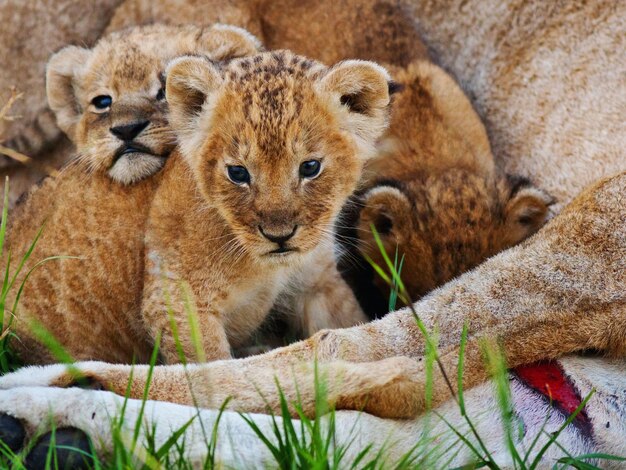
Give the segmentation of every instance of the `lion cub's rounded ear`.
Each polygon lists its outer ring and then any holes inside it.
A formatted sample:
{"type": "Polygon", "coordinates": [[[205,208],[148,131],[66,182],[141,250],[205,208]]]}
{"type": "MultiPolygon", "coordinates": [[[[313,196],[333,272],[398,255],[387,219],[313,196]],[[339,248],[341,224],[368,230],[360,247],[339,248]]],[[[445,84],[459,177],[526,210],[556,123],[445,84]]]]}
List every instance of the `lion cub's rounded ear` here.
{"type": "Polygon", "coordinates": [[[513,184],[512,193],[505,205],[504,213],[508,236],[512,239],[510,244],[515,244],[523,240],[537,231],[547,222],[550,214],[549,207],[554,203],[554,199],[548,194],[542,190],[532,185],[526,180],[522,178],[517,178],[508,176],[508,180],[513,184]]]}
{"type": "Polygon", "coordinates": [[[370,231],[372,226],[383,237],[395,233],[397,236],[403,229],[407,219],[409,219],[411,211],[411,205],[405,194],[398,188],[394,186],[382,185],[371,189],[360,198],[363,205],[359,219],[359,224],[366,233],[370,231]]]}
{"type": "Polygon", "coordinates": [[[216,61],[223,61],[255,54],[262,50],[261,42],[253,35],[244,29],[230,25],[216,24],[203,29],[202,34],[197,38],[198,48],[197,52],[205,55],[209,58],[216,61]]]}
{"type": "Polygon", "coordinates": [[[72,139],[75,126],[79,120],[82,110],[75,93],[74,83],[82,71],[91,53],[88,49],[75,46],[68,46],[55,53],[50,59],[46,68],[46,89],[49,106],[55,112],[58,126],[72,139]]]}
{"type": "Polygon", "coordinates": [[[210,94],[219,88],[223,80],[217,66],[204,58],[189,56],[184,56],[171,61],[166,70],[166,98],[168,103],[170,116],[169,118],[170,124],[180,135],[195,131],[197,118],[210,94]]]}
{"type": "Polygon", "coordinates": [[[394,89],[392,80],[386,69],[373,62],[357,60],[349,60],[340,63],[331,68],[321,79],[322,90],[330,94],[332,100],[346,112],[339,118],[344,121],[344,126],[357,138],[363,158],[367,158],[373,155],[375,143],[388,126],[389,116],[390,92],[394,89]]]}

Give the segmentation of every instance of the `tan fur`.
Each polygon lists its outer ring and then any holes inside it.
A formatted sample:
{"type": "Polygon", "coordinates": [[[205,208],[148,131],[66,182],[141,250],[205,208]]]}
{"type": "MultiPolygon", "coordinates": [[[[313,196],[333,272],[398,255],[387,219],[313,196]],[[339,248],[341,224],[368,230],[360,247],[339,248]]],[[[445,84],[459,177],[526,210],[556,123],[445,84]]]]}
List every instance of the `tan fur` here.
{"type": "Polygon", "coordinates": [[[47,92],[49,105],[56,114],[58,124],[76,145],[79,162],[93,172],[106,172],[113,180],[125,184],[133,183],[158,171],[175,145],[175,139],[167,123],[164,83],[165,65],[175,57],[191,53],[203,55],[218,62],[255,53],[259,46],[257,40],[245,31],[230,26],[216,25],[202,29],[191,26],[172,27],[155,25],[114,33],[100,40],[92,50],[69,46],[54,54],[47,65],[47,92]],[[100,110],[93,101],[105,96],[113,103],[100,110]],[[138,131],[122,131],[130,126],[138,126],[138,131]]]}
{"type": "Polygon", "coordinates": [[[155,2],[148,0],[126,0],[116,11],[108,28],[109,31],[145,23],[158,22],[177,24],[205,24],[213,22],[221,22],[243,27],[259,37],[268,49],[286,48],[300,54],[328,63],[354,58],[383,62],[404,66],[417,59],[424,59],[427,55],[407,4],[393,0],[363,0],[303,2],[299,0],[188,0],[183,3],[173,0],[162,0],[155,2]]]}
{"type": "MultiPolygon", "coordinates": [[[[28,282],[17,323],[18,334],[28,339],[16,345],[27,362],[50,362],[46,348],[34,344],[25,317],[35,318],[58,338],[73,357],[130,362],[133,353],[145,360],[155,339],[162,332],[161,355],[167,363],[181,360],[174,340],[177,333],[187,359],[204,357],[195,348],[184,299],[190,296],[196,301],[202,346],[207,359],[230,357],[230,345],[239,346],[260,323],[281,293],[289,289],[289,279],[311,260],[326,254],[331,233],[327,229],[358,182],[364,161],[374,153],[374,144],[387,125],[389,100],[387,71],[372,62],[344,61],[331,68],[288,52],[260,54],[220,65],[198,57],[177,58],[168,68],[167,91],[171,124],[182,140],[180,151],[172,156],[161,174],[135,186],[117,186],[104,174],[89,175],[79,166],[71,167],[58,178],[47,182],[32,194],[14,217],[9,243],[15,255],[21,255],[46,218],[46,228],[35,252],[36,260],[55,253],[82,257],[49,262],[33,273],[28,282]],[[319,176],[303,180],[298,172],[302,162],[314,159],[323,161],[319,176]],[[248,184],[235,184],[229,179],[228,165],[246,166],[251,174],[248,184]],[[294,236],[283,244],[266,238],[292,232],[294,236]],[[280,246],[292,251],[273,254],[280,246]],[[171,305],[173,319],[168,314],[167,303],[171,305]],[[352,105],[342,104],[349,95],[352,105]],[[171,321],[177,323],[177,332],[172,330],[171,321]]],[[[362,320],[360,310],[349,309],[356,317],[349,324],[362,320]]]]}

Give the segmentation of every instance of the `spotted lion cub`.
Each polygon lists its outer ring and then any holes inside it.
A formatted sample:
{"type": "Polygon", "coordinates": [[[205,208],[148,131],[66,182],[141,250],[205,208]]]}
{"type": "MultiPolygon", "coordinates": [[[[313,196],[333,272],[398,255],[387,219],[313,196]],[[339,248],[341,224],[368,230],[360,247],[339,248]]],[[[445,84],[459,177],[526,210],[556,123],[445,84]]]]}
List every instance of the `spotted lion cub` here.
{"type": "Polygon", "coordinates": [[[109,35],[99,41],[93,49],[71,46],[66,47],[52,56],[47,66],[46,85],[49,104],[56,115],[58,125],[74,143],[78,152],[79,162],[94,172],[103,172],[119,183],[131,184],[158,171],[176,144],[167,120],[163,73],[168,62],[176,57],[193,53],[220,61],[257,53],[261,43],[244,29],[218,24],[209,27],[153,25],[126,29],[109,35]]]}
{"type": "Polygon", "coordinates": [[[134,185],[122,186],[100,173],[85,177],[85,170],[76,166],[32,193],[18,213],[9,235],[12,253],[22,253],[45,219],[48,223],[31,259],[61,254],[81,257],[45,263],[29,277],[17,317],[19,342],[14,342],[26,362],[49,362],[54,359],[29,331],[27,317],[44,325],[75,358],[127,362],[134,357],[145,362],[157,338],[161,337],[161,359],[168,363],[181,361],[180,353],[193,360],[225,358],[255,330],[281,295],[290,290],[290,280],[332,246],[332,233],[324,228],[333,224],[344,202],[356,187],[365,161],[375,153],[375,143],[387,127],[390,98],[387,70],[369,61],[345,61],[331,67],[285,52],[271,52],[220,64],[198,57],[177,58],[167,69],[166,97],[170,110],[169,121],[180,143],[160,173],[134,185]],[[188,318],[188,298],[196,300],[198,329],[188,318]],[[193,339],[197,330],[203,351],[196,350],[193,339]]]}

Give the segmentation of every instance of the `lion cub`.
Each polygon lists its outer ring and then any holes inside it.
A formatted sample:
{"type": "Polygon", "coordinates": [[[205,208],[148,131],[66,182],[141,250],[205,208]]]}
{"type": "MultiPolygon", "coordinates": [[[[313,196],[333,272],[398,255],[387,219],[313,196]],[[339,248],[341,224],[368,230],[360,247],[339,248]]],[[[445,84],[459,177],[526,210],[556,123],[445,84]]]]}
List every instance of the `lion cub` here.
{"type": "Polygon", "coordinates": [[[327,252],[333,233],[325,228],[332,225],[345,201],[356,187],[365,161],[375,153],[375,143],[387,127],[390,98],[387,70],[369,61],[348,61],[329,67],[288,52],[271,52],[219,64],[196,56],[173,60],[167,71],[166,96],[170,113],[169,120],[180,144],[159,174],[129,186],[118,185],[105,174],[87,175],[82,167],[71,168],[32,193],[15,217],[9,236],[12,253],[23,253],[44,219],[48,221],[31,260],[61,254],[81,257],[49,262],[34,271],[27,283],[17,320],[19,341],[14,342],[26,362],[49,362],[54,359],[29,331],[27,317],[43,324],[75,358],[127,363],[134,357],[145,362],[156,339],[162,334],[160,353],[164,362],[179,362],[182,353],[189,359],[214,359],[230,357],[230,347],[240,345],[255,330],[281,295],[290,289],[289,281],[306,265],[327,252]],[[195,349],[193,323],[188,319],[187,299],[195,298],[203,353],[195,349]]]}
{"type": "Polygon", "coordinates": [[[426,61],[419,61],[406,68],[387,66],[402,89],[394,99],[390,127],[382,141],[380,156],[368,162],[364,186],[345,211],[337,239],[343,246],[339,267],[368,316],[374,319],[387,313],[389,288],[364,259],[369,258],[384,267],[384,261],[370,229],[376,228],[386,252],[393,258],[397,250],[399,260],[403,258],[401,274],[409,295],[414,301],[455,277],[473,268],[489,257],[520,242],[534,233],[546,222],[552,198],[523,178],[501,174],[496,168],[484,126],[465,95],[451,77],[440,68],[426,61]]]}
{"type": "Polygon", "coordinates": [[[46,85],[49,104],[56,115],[58,125],[76,145],[79,162],[94,172],[103,172],[119,183],[130,184],[158,172],[175,145],[175,139],[168,125],[163,73],[168,62],[176,57],[194,53],[218,61],[257,53],[260,47],[259,41],[245,30],[231,26],[217,24],[209,27],[155,25],[132,28],[111,34],[99,40],[93,50],[69,45],[52,56],[47,66],[46,85]]]}

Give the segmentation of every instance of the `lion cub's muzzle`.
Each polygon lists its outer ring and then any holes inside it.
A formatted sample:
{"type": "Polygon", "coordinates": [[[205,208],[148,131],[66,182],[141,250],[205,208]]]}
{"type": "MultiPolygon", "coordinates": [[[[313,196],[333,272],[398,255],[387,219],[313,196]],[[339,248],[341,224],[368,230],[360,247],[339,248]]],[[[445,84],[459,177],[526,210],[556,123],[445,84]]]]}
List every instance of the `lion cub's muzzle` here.
{"type": "Polygon", "coordinates": [[[110,127],[109,132],[113,137],[114,145],[118,145],[112,156],[108,169],[109,176],[114,180],[122,184],[132,184],[158,172],[164,164],[171,148],[167,127],[158,121],[134,118],[135,120],[110,127]]]}
{"type": "Polygon", "coordinates": [[[292,229],[282,230],[271,229],[265,228],[259,224],[258,229],[261,234],[265,238],[279,247],[266,254],[272,256],[279,255],[283,256],[290,253],[299,251],[299,249],[289,244],[288,241],[291,240],[296,233],[298,226],[294,225],[292,229]]]}
{"type": "Polygon", "coordinates": [[[120,140],[122,141],[122,144],[114,154],[113,165],[123,156],[138,153],[154,155],[154,151],[146,146],[136,141],[136,139],[149,125],[151,121],[145,120],[127,124],[115,126],[109,129],[112,134],[120,140]]]}

